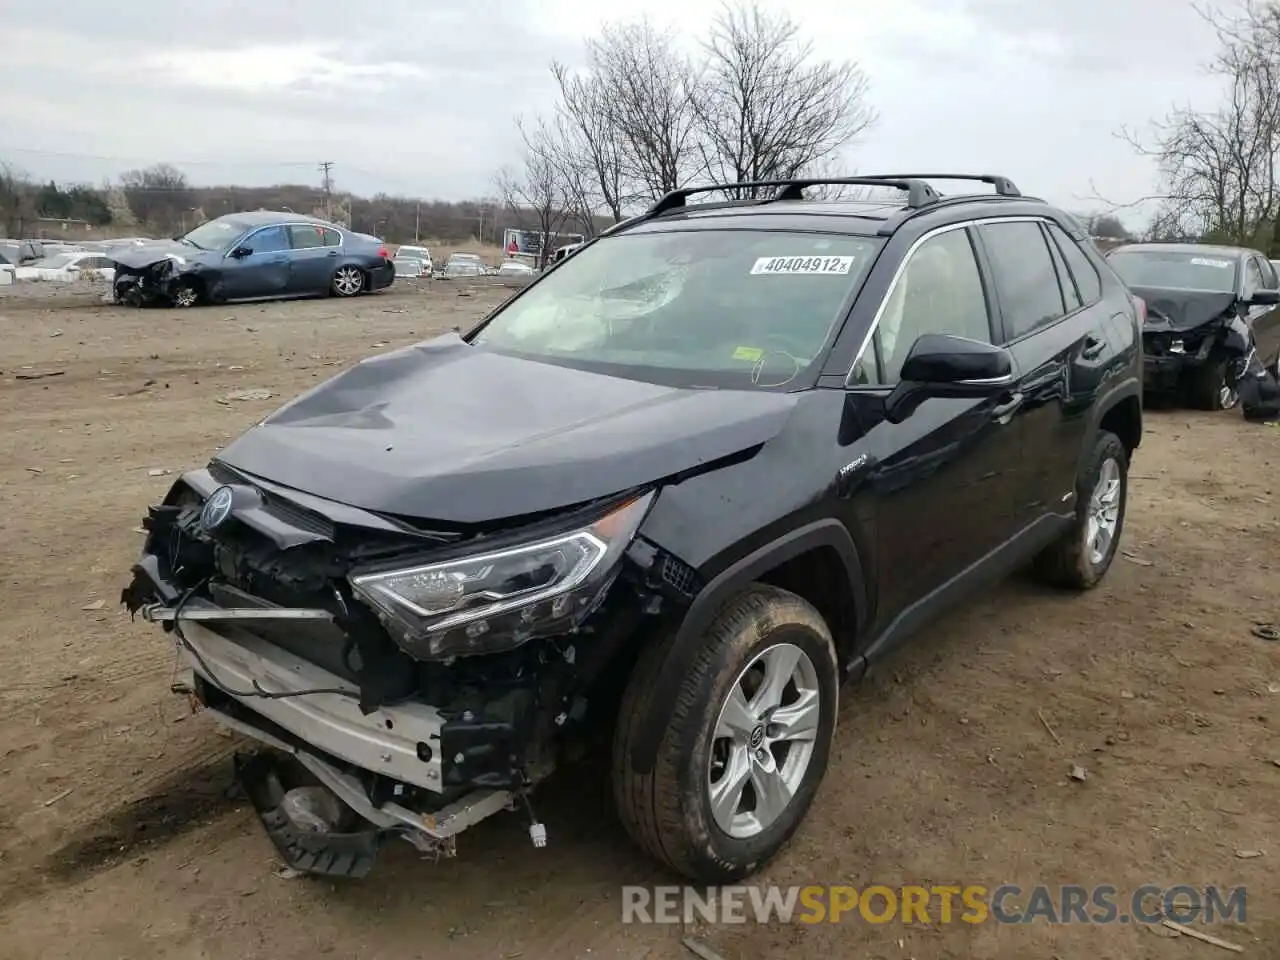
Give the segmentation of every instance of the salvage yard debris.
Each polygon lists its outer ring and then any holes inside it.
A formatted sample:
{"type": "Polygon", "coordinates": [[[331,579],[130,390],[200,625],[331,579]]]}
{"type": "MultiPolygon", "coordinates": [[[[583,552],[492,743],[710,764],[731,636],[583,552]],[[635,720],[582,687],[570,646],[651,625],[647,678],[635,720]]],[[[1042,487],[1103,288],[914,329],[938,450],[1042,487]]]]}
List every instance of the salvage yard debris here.
{"type": "Polygon", "coordinates": [[[216,399],[223,404],[230,404],[231,402],[250,401],[260,401],[270,399],[273,395],[269,390],[263,389],[249,389],[232,392],[216,399]]]}

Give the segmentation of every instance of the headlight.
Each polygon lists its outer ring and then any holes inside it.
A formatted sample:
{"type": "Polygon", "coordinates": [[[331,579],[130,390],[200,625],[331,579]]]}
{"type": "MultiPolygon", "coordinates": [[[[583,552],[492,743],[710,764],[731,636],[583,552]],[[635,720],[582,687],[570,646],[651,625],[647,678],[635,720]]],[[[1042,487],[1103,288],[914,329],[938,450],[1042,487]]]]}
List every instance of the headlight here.
{"type": "Polygon", "coordinates": [[[414,567],[350,576],[355,593],[375,608],[399,645],[418,659],[435,660],[462,655],[486,654],[514,648],[536,637],[567,632],[589,614],[616,574],[617,564],[645,517],[654,495],[652,491],[617,508],[591,525],[565,534],[507,548],[414,567]]]}

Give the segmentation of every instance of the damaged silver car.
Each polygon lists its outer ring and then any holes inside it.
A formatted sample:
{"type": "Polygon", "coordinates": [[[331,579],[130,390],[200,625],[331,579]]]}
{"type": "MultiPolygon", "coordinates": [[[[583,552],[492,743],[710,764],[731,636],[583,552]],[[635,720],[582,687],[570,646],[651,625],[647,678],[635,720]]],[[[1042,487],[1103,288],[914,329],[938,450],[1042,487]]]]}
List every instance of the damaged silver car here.
{"type": "Polygon", "coordinates": [[[187,308],[198,304],[335,295],[349,297],[391,286],[396,270],[385,245],[377,238],[353,232],[332,223],[287,212],[257,211],[223,216],[203,224],[175,240],[154,242],[111,252],[116,265],[113,293],[114,302],[136,306],[158,303],[187,308]]]}

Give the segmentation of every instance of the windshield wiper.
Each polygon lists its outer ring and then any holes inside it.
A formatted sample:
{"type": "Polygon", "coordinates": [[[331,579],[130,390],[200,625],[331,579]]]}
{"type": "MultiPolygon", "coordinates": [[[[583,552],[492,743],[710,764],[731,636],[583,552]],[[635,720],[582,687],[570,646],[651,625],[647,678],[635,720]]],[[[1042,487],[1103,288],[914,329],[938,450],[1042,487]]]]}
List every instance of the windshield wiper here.
{"type": "Polygon", "coordinates": [[[180,242],[188,244],[200,250],[207,250],[205,248],[194,241],[186,237],[180,238],[180,242]]]}

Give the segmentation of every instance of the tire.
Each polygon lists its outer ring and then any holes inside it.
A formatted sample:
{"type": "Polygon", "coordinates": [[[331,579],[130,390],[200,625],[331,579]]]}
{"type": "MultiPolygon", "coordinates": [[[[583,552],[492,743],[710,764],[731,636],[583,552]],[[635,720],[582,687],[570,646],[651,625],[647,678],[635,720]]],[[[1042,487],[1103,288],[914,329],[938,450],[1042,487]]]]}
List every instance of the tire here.
{"type": "Polygon", "coordinates": [[[1239,396],[1231,377],[1231,361],[1219,353],[1215,353],[1200,367],[1191,372],[1188,385],[1190,404],[1197,409],[1216,411],[1234,408],[1239,403],[1239,396]]]}
{"type": "Polygon", "coordinates": [[[727,602],[702,638],[694,661],[681,684],[650,774],[638,774],[631,768],[632,745],[650,717],[657,678],[674,642],[674,635],[650,647],[639,660],[622,701],[612,749],[613,789],[620,818],[635,843],[651,856],[691,881],[710,884],[733,882],[754,873],[784,847],[801,824],[826,770],[836,725],[839,686],[836,653],[828,626],[810,604],[786,590],[755,584],[727,602]],[[782,697],[813,738],[792,740],[782,752],[774,749],[784,739],[777,724],[743,723],[731,753],[729,740],[714,736],[731,692],[737,691],[749,711],[748,695],[765,693],[763,683],[753,691],[750,686],[761,664],[789,677],[782,693],[798,695],[803,685],[806,699],[782,697]],[[776,788],[784,778],[790,782],[790,798],[768,822],[751,821],[761,808],[738,815],[736,822],[723,814],[718,820],[712,805],[713,773],[722,788],[730,776],[740,783],[738,809],[756,805],[758,783],[776,788]],[[787,657],[794,658],[796,667],[786,675],[787,657]]]}
{"type": "Polygon", "coordinates": [[[345,265],[337,268],[331,281],[330,288],[334,295],[341,297],[354,297],[363,292],[366,286],[366,280],[364,272],[354,265],[345,265]]]}
{"type": "Polygon", "coordinates": [[[1052,585],[1075,590],[1090,590],[1099,583],[1113,562],[1123,530],[1127,504],[1128,474],[1128,451],[1117,435],[1101,430],[1082,465],[1076,488],[1076,518],[1069,531],[1037,557],[1034,567],[1041,578],[1052,585]],[[1092,525],[1101,510],[1103,519],[1109,518],[1111,533],[1104,549],[1096,551],[1090,547],[1092,525]],[[1105,497],[1106,488],[1114,489],[1114,498],[1105,497]],[[1103,483],[1104,473],[1112,479],[1103,483]]]}
{"type": "Polygon", "coordinates": [[[173,308],[186,309],[199,305],[203,299],[201,288],[196,284],[189,281],[182,281],[174,286],[170,294],[170,300],[173,308]]]}

